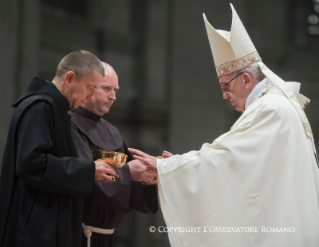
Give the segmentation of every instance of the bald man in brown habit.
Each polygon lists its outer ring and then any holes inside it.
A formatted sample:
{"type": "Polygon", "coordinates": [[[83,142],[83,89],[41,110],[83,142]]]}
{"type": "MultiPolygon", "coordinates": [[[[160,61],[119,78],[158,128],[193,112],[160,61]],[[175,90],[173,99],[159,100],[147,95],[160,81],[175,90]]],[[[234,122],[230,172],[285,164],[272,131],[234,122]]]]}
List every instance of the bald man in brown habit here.
{"type": "Polygon", "coordinates": [[[108,64],[102,63],[106,72],[101,84],[95,89],[95,96],[92,101],[88,101],[80,107],[69,112],[72,118],[72,131],[80,157],[88,159],[92,159],[92,151],[101,149],[103,150],[120,152],[128,155],[128,162],[122,169],[115,169],[119,177],[113,184],[106,184],[98,182],[94,183],[94,191],[92,197],[84,203],[83,218],[83,229],[87,239],[83,236],[82,247],[87,246],[87,241],[91,242],[91,246],[98,246],[109,247],[114,246],[112,236],[114,229],[124,214],[134,209],[138,210],[144,213],[157,213],[158,207],[156,185],[144,186],[140,182],[148,182],[154,179],[157,173],[146,171],[146,166],[137,160],[134,160],[126,145],[117,129],[101,116],[109,112],[110,108],[116,99],[116,93],[119,88],[117,75],[113,68],[108,64]]]}

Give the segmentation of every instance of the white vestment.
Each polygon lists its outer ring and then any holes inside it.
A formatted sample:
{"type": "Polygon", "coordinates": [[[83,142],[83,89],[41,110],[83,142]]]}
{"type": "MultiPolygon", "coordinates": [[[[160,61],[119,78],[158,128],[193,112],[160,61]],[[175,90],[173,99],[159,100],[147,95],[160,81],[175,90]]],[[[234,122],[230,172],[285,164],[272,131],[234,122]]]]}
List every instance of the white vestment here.
{"type": "Polygon", "coordinates": [[[230,131],[220,136],[211,144],[205,143],[199,151],[192,151],[188,153],[157,161],[159,194],[163,215],[168,228],[170,242],[173,247],[185,246],[190,247],[291,247],[319,247],[319,176],[314,147],[311,140],[306,134],[303,124],[295,108],[291,103],[277,87],[273,86],[266,94],[259,98],[263,94],[256,89],[250,96],[247,108],[233,126],[230,131]]]}

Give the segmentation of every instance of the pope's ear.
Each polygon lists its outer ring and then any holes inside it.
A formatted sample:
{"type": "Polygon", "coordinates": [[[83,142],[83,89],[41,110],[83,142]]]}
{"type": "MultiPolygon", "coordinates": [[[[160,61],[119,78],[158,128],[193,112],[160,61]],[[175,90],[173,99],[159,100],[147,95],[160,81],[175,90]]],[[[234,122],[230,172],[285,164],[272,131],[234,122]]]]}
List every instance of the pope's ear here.
{"type": "Polygon", "coordinates": [[[65,74],[64,79],[64,83],[66,84],[67,88],[73,80],[76,80],[75,73],[73,71],[69,71],[65,74]]]}
{"type": "Polygon", "coordinates": [[[245,86],[250,86],[252,84],[253,80],[253,79],[249,73],[243,73],[243,77],[245,82],[245,86]]]}

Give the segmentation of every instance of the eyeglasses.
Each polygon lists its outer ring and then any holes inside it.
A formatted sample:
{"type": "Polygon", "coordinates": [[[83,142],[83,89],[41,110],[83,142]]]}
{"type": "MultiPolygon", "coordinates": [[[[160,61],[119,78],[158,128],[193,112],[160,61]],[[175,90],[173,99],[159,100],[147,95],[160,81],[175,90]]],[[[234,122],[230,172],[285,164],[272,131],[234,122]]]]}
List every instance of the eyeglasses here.
{"type": "MultiPolygon", "coordinates": [[[[245,72],[240,72],[242,73],[237,74],[235,77],[225,84],[224,85],[225,88],[227,88],[228,84],[231,82],[240,75],[244,73],[245,72]]],[[[222,87],[220,87],[221,91],[224,93],[229,93],[222,87]]]]}

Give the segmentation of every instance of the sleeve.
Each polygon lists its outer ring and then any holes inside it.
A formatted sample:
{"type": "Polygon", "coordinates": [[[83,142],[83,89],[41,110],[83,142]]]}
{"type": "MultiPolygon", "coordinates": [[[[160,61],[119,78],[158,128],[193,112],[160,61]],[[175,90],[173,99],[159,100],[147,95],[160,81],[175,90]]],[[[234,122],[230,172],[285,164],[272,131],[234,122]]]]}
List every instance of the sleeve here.
{"type": "MultiPolygon", "coordinates": [[[[131,185],[130,172],[127,164],[120,169],[115,170],[119,177],[115,182],[111,183],[104,183],[100,181],[95,181],[92,196],[87,202],[97,205],[114,209],[119,210],[126,213],[129,209],[129,202],[131,190],[131,185]]],[[[94,146],[86,136],[86,135],[79,131],[77,127],[72,123],[72,134],[76,145],[78,150],[79,156],[83,158],[92,159],[92,152],[90,147],[94,146]]]]}
{"type": "Polygon", "coordinates": [[[60,133],[54,133],[52,126],[53,121],[51,108],[49,104],[45,102],[38,102],[28,108],[22,117],[18,127],[17,144],[17,153],[16,172],[17,176],[30,186],[40,190],[56,193],[70,195],[88,197],[91,195],[93,187],[95,169],[94,162],[74,157],[58,157],[54,156],[55,150],[53,139],[55,134],[62,134],[60,133]]]}
{"type": "Polygon", "coordinates": [[[144,186],[140,184],[142,183],[132,181],[132,187],[130,201],[130,209],[132,210],[134,209],[144,213],[151,214],[151,213],[155,214],[158,210],[157,185],[144,186]]]}
{"type": "Polygon", "coordinates": [[[120,169],[115,170],[119,177],[115,182],[111,183],[104,183],[97,180],[94,185],[93,195],[91,199],[91,203],[94,204],[122,211],[123,213],[128,211],[131,188],[131,183],[129,169],[127,164],[120,169]]]}
{"type": "MultiPolygon", "coordinates": [[[[157,185],[143,186],[141,183],[132,181],[130,179],[132,186],[131,185],[130,206],[130,210],[134,210],[134,209],[147,214],[156,213],[158,210],[158,208],[157,185]]],[[[133,155],[128,151],[128,147],[124,141],[124,146],[125,152],[128,156],[128,160],[133,160],[133,155]]]]}

